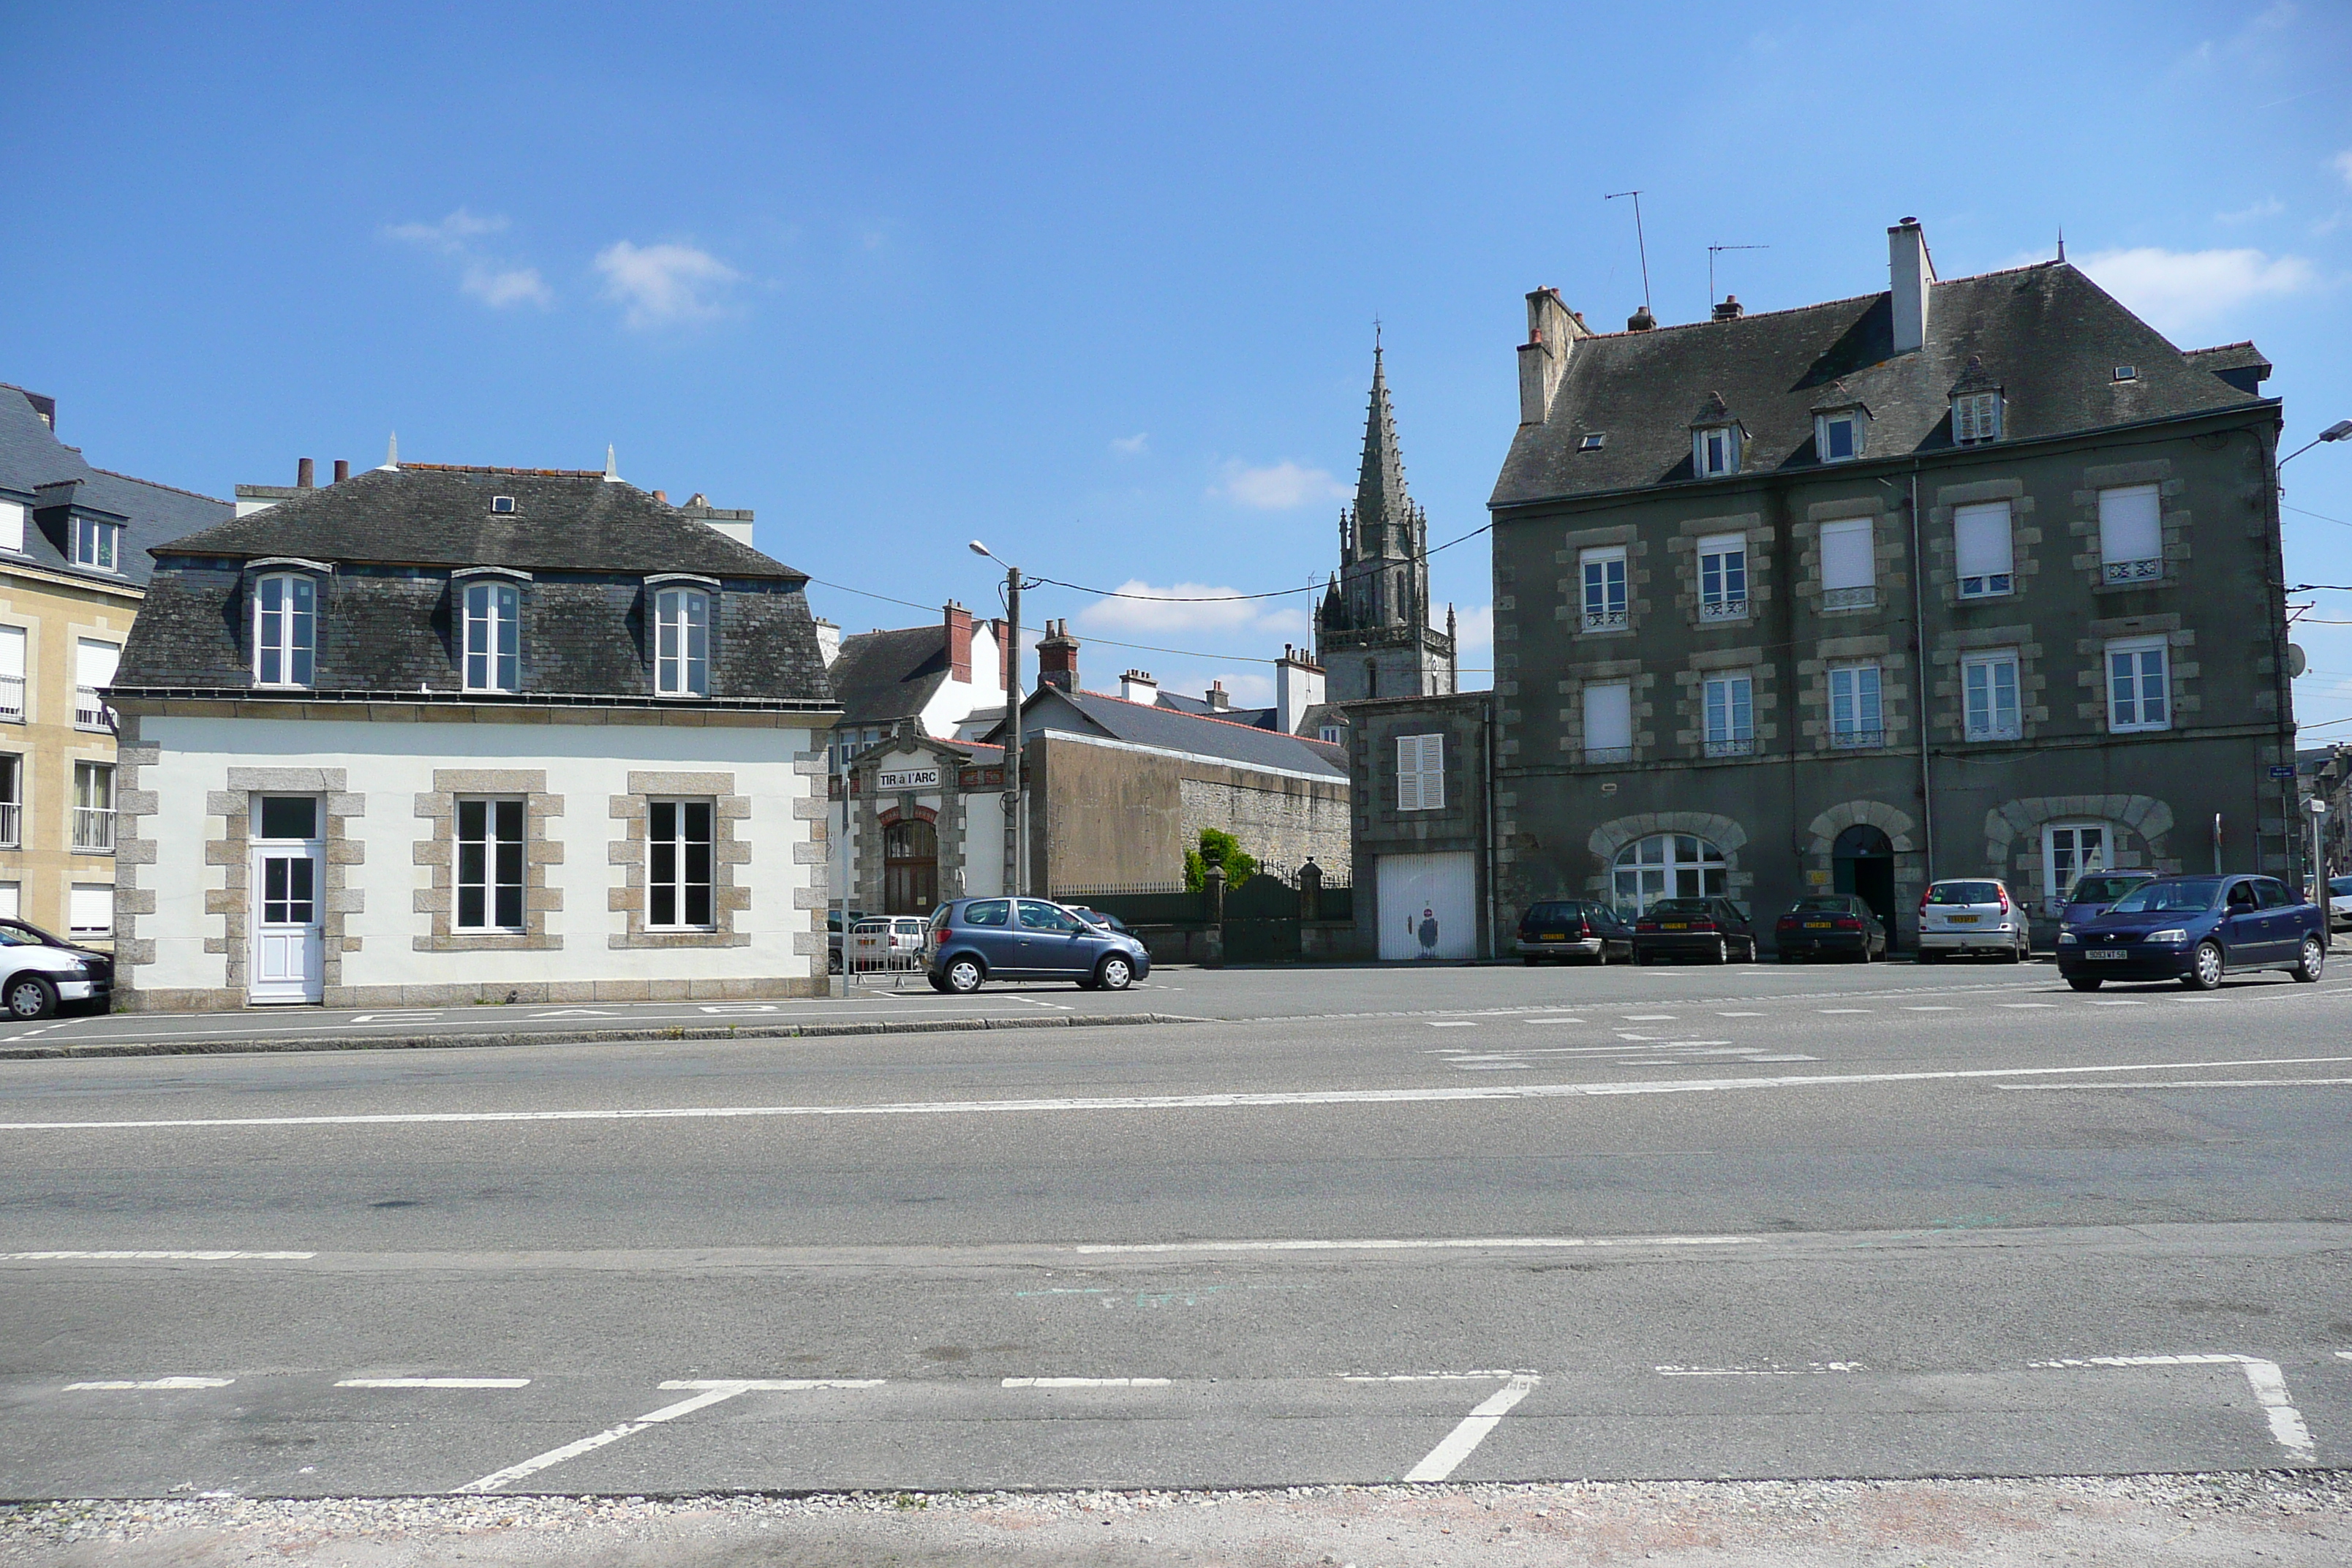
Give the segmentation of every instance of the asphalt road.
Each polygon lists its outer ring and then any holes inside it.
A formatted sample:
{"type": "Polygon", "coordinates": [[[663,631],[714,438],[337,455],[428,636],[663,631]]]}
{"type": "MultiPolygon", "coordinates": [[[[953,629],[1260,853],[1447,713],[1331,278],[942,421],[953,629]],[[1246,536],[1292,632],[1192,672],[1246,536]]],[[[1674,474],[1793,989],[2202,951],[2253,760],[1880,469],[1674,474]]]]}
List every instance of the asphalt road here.
{"type": "Polygon", "coordinates": [[[36,1496],[1151,1486],[1630,1477],[2021,1474],[2328,1465],[2352,1457],[2352,983],[2252,978],[2205,997],[2161,986],[2073,994],[2046,968],[1173,972],[1149,1006],[1213,1021],[1142,1027],[0,1063],[0,1494],[36,1496]]]}

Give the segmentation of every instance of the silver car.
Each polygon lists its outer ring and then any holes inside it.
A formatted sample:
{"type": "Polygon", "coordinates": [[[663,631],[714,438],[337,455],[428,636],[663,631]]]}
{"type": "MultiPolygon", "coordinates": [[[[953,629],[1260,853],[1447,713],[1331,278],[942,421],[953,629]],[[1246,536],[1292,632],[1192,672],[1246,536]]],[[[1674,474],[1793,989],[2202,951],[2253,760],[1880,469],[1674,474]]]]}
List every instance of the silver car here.
{"type": "Polygon", "coordinates": [[[1949,954],[1987,953],[2011,963],[2021,963],[2030,954],[2031,936],[2027,914],[2001,880],[1994,879],[1947,879],[1929,884],[1919,907],[1918,962],[1936,962],[1949,954]]]}

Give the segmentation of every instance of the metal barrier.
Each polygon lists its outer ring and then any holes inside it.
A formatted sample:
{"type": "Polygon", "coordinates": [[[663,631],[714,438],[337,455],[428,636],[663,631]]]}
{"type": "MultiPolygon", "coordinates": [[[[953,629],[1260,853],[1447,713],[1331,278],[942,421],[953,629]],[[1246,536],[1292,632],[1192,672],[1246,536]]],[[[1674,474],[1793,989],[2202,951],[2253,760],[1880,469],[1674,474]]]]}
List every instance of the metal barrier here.
{"type": "Polygon", "coordinates": [[[925,935],[929,922],[908,918],[877,917],[859,921],[852,926],[844,942],[842,973],[847,985],[872,985],[887,981],[892,990],[902,989],[908,979],[925,973],[925,935]]]}

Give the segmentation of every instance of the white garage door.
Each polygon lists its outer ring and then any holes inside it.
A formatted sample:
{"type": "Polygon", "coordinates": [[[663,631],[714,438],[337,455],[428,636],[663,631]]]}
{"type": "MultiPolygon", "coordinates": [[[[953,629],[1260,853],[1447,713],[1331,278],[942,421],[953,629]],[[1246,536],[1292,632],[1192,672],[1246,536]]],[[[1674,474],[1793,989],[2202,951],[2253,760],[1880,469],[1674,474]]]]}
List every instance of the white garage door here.
{"type": "Polygon", "coordinates": [[[1380,856],[1377,860],[1377,897],[1381,930],[1379,955],[1381,960],[1468,960],[1475,954],[1475,858],[1471,852],[1380,856]]]}

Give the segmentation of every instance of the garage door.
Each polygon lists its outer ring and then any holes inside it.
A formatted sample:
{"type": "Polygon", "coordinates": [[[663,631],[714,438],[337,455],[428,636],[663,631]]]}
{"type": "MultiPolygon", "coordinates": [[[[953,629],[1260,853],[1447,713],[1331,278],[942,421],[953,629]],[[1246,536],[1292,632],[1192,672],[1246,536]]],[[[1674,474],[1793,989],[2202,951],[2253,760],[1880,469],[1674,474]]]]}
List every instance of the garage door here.
{"type": "Polygon", "coordinates": [[[1379,955],[1381,960],[1468,960],[1475,954],[1475,858],[1471,852],[1380,856],[1377,860],[1378,914],[1381,923],[1379,955]]]}

